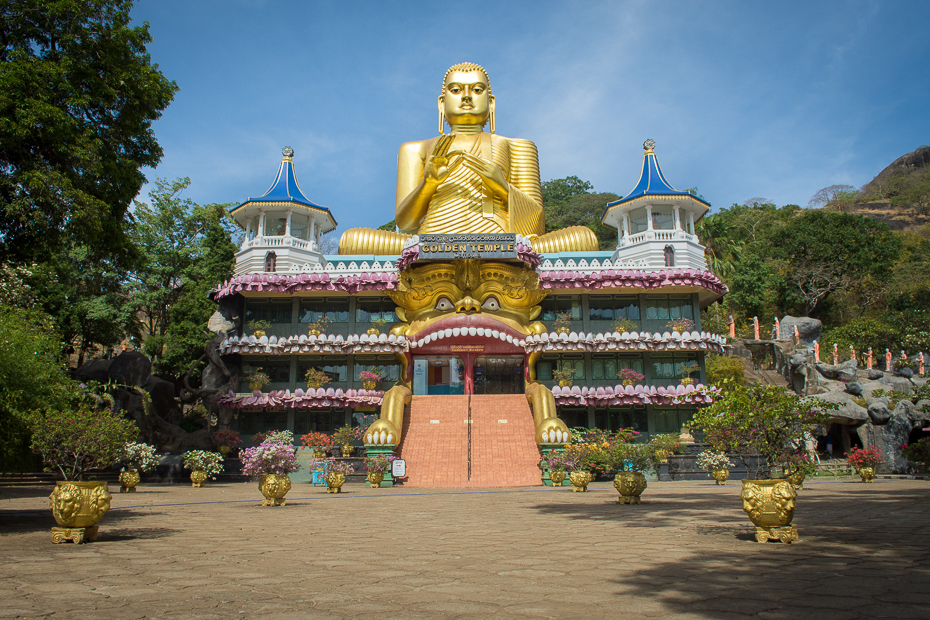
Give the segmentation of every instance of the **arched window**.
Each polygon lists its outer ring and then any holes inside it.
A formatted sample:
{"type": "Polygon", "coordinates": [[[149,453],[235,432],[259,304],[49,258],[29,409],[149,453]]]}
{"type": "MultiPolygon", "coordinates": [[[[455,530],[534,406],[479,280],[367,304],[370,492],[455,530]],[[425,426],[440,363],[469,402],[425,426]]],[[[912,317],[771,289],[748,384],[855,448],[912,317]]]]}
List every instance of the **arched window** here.
{"type": "Polygon", "coordinates": [[[273,252],[267,252],[265,259],[265,272],[274,272],[276,269],[276,254],[273,252]]]}
{"type": "Polygon", "coordinates": [[[666,245],[664,249],[665,265],[667,267],[674,267],[675,263],[674,248],[670,245],[666,245]]]}

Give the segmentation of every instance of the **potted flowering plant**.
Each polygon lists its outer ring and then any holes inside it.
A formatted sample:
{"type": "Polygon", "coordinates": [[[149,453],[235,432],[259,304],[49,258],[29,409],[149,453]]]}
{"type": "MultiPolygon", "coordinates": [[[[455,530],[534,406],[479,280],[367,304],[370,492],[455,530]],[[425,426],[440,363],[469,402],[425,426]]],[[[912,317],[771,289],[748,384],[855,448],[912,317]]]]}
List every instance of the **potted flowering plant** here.
{"type": "Polygon", "coordinates": [[[725,453],[717,451],[711,449],[703,451],[697,455],[696,464],[709,473],[714,478],[717,485],[725,485],[729,475],[729,469],[731,465],[730,459],[725,453]]]}
{"type": "Polygon", "coordinates": [[[334,445],[333,437],[325,433],[314,431],[301,436],[302,446],[314,450],[314,458],[322,458],[324,453],[325,449],[334,445]]]}
{"type": "Polygon", "coordinates": [[[266,438],[265,442],[258,446],[241,450],[240,457],[243,467],[242,472],[247,476],[259,478],[259,489],[264,497],[262,506],[282,506],[286,504],[285,496],[292,486],[291,481],[288,474],[299,469],[295,449],[290,441],[286,442],[279,441],[287,437],[278,437],[266,438]]]}
{"type": "Polygon", "coordinates": [[[238,433],[230,430],[221,430],[213,433],[212,436],[218,447],[218,451],[225,457],[234,452],[240,447],[242,442],[238,433]]]}
{"type": "Polygon", "coordinates": [[[699,409],[693,417],[692,428],[703,431],[707,442],[717,450],[733,454],[743,462],[753,479],[744,479],[742,493],[743,507],[756,527],[756,537],[761,543],[774,538],[786,543],[797,539],[797,528],[791,524],[798,494],[789,479],[770,479],[773,468],[778,465],[790,471],[796,470],[806,456],[797,446],[804,446],[808,438],[828,422],[828,411],[836,408],[836,404],[805,399],[777,386],[757,384],[747,387],[724,379],[721,383],[724,387],[711,405],[699,409]]]}
{"type": "Polygon", "coordinates": [[[554,323],[557,333],[561,334],[570,332],[572,323],[572,313],[568,311],[556,313],[556,319],[554,323]]]}
{"type": "Polygon", "coordinates": [[[695,362],[686,362],[679,365],[679,372],[681,376],[681,385],[693,385],[695,381],[690,375],[700,371],[700,366],[695,362]]]}
{"type": "Polygon", "coordinates": [[[647,486],[644,472],[654,470],[656,466],[656,457],[654,448],[650,444],[636,443],[632,442],[633,436],[627,430],[612,437],[604,453],[605,468],[611,472],[616,472],[613,485],[619,494],[618,503],[627,504],[641,504],[641,495],[647,486]]]}
{"type": "Polygon", "coordinates": [[[28,421],[32,435],[30,446],[42,459],[48,468],[58,470],[65,480],[56,483],[56,487],[50,496],[50,508],[59,527],[53,528],[52,541],[58,543],[71,539],[76,543],[95,540],[99,521],[109,509],[111,496],[105,482],[94,481],[84,482],[83,477],[89,469],[108,467],[119,461],[123,447],[128,442],[137,439],[139,430],[134,422],[125,418],[121,412],[114,412],[109,408],[98,409],[90,399],[82,399],[73,406],[51,409],[35,415],[28,421]]]}
{"type": "Polygon", "coordinates": [[[622,368],[617,374],[618,378],[621,379],[624,386],[633,385],[641,381],[645,378],[644,374],[638,372],[630,368],[622,368]]]}
{"type": "Polygon", "coordinates": [[[249,322],[248,326],[248,330],[253,332],[253,334],[256,338],[260,338],[266,335],[266,330],[270,329],[271,325],[270,321],[262,320],[254,320],[249,322]]]}
{"type": "Polygon", "coordinates": [[[364,390],[374,390],[378,382],[382,380],[384,373],[382,369],[373,367],[366,370],[364,370],[359,373],[357,379],[363,383],[364,390]]]}
{"type": "Polygon", "coordinates": [[[158,463],[155,447],[145,443],[127,442],[123,447],[121,461],[123,465],[119,477],[119,481],[121,485],[120,492],[135,492],[140,479],[140,473],[148,472],[154,470],[158,463]]]}
{"type": "Polygon", "coordinates": [[[264,372],[262,367],[257,367],[254,372],[246,375],[245,378],[248,383],[249,388],[252,392],[259,391],[266,385],[270,384],[270,378],[267,373],[264,372]]]}
{"type": "Polygon", "coordinates": [[[676,433],[670,433],[666,434],[659,434],[653,435],[650,442],[658,462],[667,462],[669,455],[676,453],[681,450],[681,443],[680,434],[676,433]]]}
{"type": "Polygon", "coordinates": [[[217,452],[198,450],[185,452],[181,455],[184,465],[184,467],[191,470],[191,479],[193,487],[203,487],[204,483],[207,478],[214,480],[217,474],[222,473],[223,469],[223,458],[221,454],[217,452]]]}
{"type": "Polygon", "coordinates": [[[670,320],[666,325],[666,328],[674,332],[682,333],[693,330],[695,326],[695,322],[693,320],[684,318],[670,320]]]}
{"type": "Polygon", "coordinates": [[[564,461],[566,469],[570,470],[569,478],[573,486],[573,492],[586,492],[588,484],[593,480],[593,471],[598,463],[599,445],[594,443],[573,443],[565,447],[564,454],[564,461]]]}
{"type": "Polygon", "coordinates": [[[331,377],[321,370],[312,367],[305,373],[305,378],[308,388],[314,389],[318,389],[332,381],[331,377]]]}
{"type": "Polygon", "coordinates": [[[924,438],[910,445],[906,444],[902,445],[901,455],[910,462],[917,464],[920,469],[927,469],[930,465],[930,438],[924,438]]]}
{"type": "Polygon", "coordinates": [[[552,375],[555,382],[557,382],[560,387],[571,387],[576,370],[572,367],[566,366],[560,364],[558,368],[552,371],[552,375]]]}
{"type": "Polygon", "coordinates": [[[350,457],[353,451],[353,442],[361,440],[364,434],[364,429],[360,426],[353,426],[350,425],[341,427],[334,432],[333,436],[333,440],[336,444],[341,446],[341,452],[343,457],[350,457]]]}
{"type": "Polygon", "coordinates": [[[617,321],[613,324],[613,328],[614,332],[619,333],[638,331],[639,327],[638,323],[628,318],[624,318],[617,321]]]}
{"type": "Polygon", "coordinates": [[[878,449],[874,447],[864,448],[853,447],[851,451],[845,454],[848,464],[857,470],[863,482],[873,482],[875,475],[875,468],[882,464],[883,460],[882,456],[878,449]]]}
{"type": "Polygon", "coordinates": [[[392,455],[380,454],[372,456],[366,456],[364,460],[364,465],[367,472],[367,476],[368,482],[371,487],[378,487],[380,486],[386,472],[390,470],[392,462],[397,458],[392,455]]]}
{"type": "Polygon", "coordinates": [[[333,322],[333,319],[323,316],[307,324],[309,335],[318,336],[325,332],[329,324],[333,322]]]}
{"type": "Polygon", "coordinates": [[[367,330],[368,335],[379,335],[382,329],[388,325],[391,321],[386,318],[381,318],[377,319],[373,319],[371,323],[373,327],[367,330]]]}
{"type": "Polygon", "coordinates": [[[572,463],[563,451],[552,450],[546,455],[542,457],[537,466],[544,471],[548,471],[549,477],[552,482],[553,486],[562,486],[563,482],[567,475],[566,470],[571,469],[572,463]]]}
{"type": "Polygon", "coordinates": [[[327,493],[340,493],[346,478],[346,476],[355,472],[354,466],[349,462],[336,460],[334,457],[319,459],[311,459],[310,464],[311,469],[315,471],[322,471],[326,479],[328,489],[327,493]]]}

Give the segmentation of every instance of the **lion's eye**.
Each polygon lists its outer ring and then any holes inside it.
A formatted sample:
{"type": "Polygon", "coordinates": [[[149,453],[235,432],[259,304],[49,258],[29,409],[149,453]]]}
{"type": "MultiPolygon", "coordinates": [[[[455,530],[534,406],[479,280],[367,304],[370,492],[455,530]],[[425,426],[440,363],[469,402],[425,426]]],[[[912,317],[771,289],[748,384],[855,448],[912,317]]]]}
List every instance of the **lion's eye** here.
{"type": "Polygon", "coordinates": [[[453,309],[454,307],[451,301],[446,297],[440,297],[436,304],[435,309],[442,311],[448,311],[453,309]]]}
{"type": "Polygon", "coordinates": [[[495,311],[500,309],[500,305],[498,301],[495,297],[491,296],[486,299],[481,307],[485,310],[491,311],[495,311]]]}

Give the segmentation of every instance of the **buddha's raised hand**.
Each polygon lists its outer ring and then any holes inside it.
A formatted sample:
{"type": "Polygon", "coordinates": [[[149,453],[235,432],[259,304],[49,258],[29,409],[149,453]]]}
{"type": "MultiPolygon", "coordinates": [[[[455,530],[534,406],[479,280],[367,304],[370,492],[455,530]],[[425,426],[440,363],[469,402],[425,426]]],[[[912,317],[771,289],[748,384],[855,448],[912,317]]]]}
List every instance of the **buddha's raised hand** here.
{"type": "Polygon", "coordinates": [[[459,153],[455,152],[453,157],[450,157],[449,151],[456,134],[449,134],[441,137],[436,143],[426,160],[424,168],[424,181],[432,185],[437,185],[441,184],[461,161],[461,157],[459,153]]]}

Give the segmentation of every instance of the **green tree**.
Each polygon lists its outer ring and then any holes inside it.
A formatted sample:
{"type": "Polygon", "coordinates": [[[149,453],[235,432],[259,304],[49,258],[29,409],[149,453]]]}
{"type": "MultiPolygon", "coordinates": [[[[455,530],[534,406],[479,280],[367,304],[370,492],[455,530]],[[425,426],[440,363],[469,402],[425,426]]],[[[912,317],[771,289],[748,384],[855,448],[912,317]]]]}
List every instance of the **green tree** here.
{"type": "Polygon", "coordinates": [[[919,173],[912,174],[908,176],[897,176],[892,180],[891,203],[895,207],[912,206],[922,215],[930,213],[930,167],[919,173]]]}
{"type": "Polygon", "coordinates": [[[870,276],[880,281],[888,278],[900,251],[901,243],[885,224],[862,216],[832,211],[805,211],[771,234],[768,246],[772,257],[781,260],[788,285],[783,292],[785,304],[803,308],[806,316],[818,316],[833,294],[851,289],[857,281],[870,276]]]}
{"type": "Polygon", "coordinates": [[[0,471],[27,471],[36,466],[29,449],[28,419],[34,412],[48,407],[63,406],[67,404],[72,384],[67,375],[61,359],[62,342],[55,332],[51,318],[40,312],[0,305],[0,367],[0,471]]]}
{"type": "Polygon", "coordinates": [[[177,374],[202,353],[204,344],[209,338],[203,333],[207,322],[215,307],[206,297],[209,290],[231,276],[236,248],[230,238],[235,226],[228,217],[226,204],[198,205],[180,195],[191,183],[187,177],[170,182],[159,178],[149,195],[150,203],[136,202],[131,231],[142,257],[127,286],[132,305],[141,318],[146,338],[143,349],[155,362],[159,371],[177,374]]]}
{"type": "Polygon", "coordinates": [[[809,202],[808,206],[813,207],[823,207],[843,211],[847,209],[860,200],[862,197],[861,193],[854,187],[850,185],[831,185],[820,190],[813,195],[809,202]]]}
{"type": "Polygon", "coordinates": [[[576,176],[571,176],[560,179],[546,181],[541,184],[543,203],[545,207],[556,207],[573,197],[582,194],[593,193],[593,187],[590,182],[582,180],[576,176]]]}

